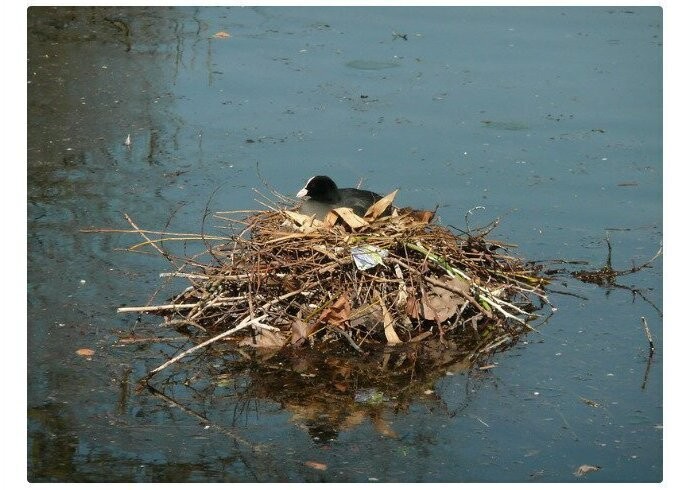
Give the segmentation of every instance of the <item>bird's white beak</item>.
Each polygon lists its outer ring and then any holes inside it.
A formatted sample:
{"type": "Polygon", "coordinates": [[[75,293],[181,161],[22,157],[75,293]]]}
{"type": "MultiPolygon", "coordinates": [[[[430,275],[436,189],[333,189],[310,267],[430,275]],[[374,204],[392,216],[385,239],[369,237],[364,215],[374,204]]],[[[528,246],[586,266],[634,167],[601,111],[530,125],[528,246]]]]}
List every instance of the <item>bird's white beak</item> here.
{"type": "Polygon", "coordinates": [[[296,194],[297,199],[298,198],[301,198],[307,195],[308,191],[307,191],[306,187],[302,189],[296,194]]]}

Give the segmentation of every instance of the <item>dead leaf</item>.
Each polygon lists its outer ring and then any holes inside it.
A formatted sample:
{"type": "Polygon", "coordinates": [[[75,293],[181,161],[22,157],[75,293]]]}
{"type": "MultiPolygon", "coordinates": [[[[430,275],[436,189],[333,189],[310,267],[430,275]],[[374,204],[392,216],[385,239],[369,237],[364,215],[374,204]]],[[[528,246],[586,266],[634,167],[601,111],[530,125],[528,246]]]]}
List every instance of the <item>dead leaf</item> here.
{"type": "Polygon", "coordinates": [[[286,344],[286,337],[281,333],[268,330],[261,330],[253,336],[250,336],[239,342],[239,345],[265,349],[280,349],[286,344]]]}
{"type": "Polygon", "coordinates": [[[293,344],[300,343],[305,340],[307,340],[309,336],[315,330],[315,325],[311,325],[311,326],[299,319],[293,321],[291,328],[292,334],[291,343],[293,344]]]}
{"type": "Polygon", "coordinates": [[[587,464],[579,466],[576,471],[575,470],[574,475],[579,477],[588,474],[588,473],[597,471],[602,468],[598,466],[586,465],[587,464]]]}
{"type": "Polygon", "coordinates": [[[326,464],[314,461],[307,461],[303,464],[306,466],[317,470],[324,471],[328,468],[326,464]]]}
{"type": "Polygon", "coordinates": [[[342,251],[342,247],[336,247],[332,250],[321,244],[315,244],[312,248],[320,253],[324,254],[331,259],[335,261],[339,260],[341,258],[334,252],[342,251]]]}
{"type": "Polygon", "coordinates": [[[298,226],[299,230],[305,233],[312,231],[317,227],[324,223],[320,221],[311,216],[306,215],[292,211],[284,210],[285,214],[298,226]]]}
{"type": "MultiPolygon", "coordinates": [[[[445,321],[455,315],[459,306],[464,304],[465,300],[460,294],[449,290],[440,286],[433,286],[428,294],[425,295],[424,302],[424,318],[428,320],[441,322],[445,321]]],[[[462,291],[469,294],[469,284],[458,277],[443,277],[440,280],[456,291],[462,291]]]]}
{"type": "Polygon", "coordinates": [[[339,391],[344,393],[348,391],[349,385],[346,383],[334,383],[333,386],[335,389],[339,391]]]}
{"type": "Polygon", "coordinates": [[[398,191],[397,189],[390,193],[379,200],[370,206],[366,212],[364,217],[371,220],[374,220],[383,214],[391,205],[398,191]]]}
{"type": "Polygon", "coordinates": [[[368,225],[367,221],[366,221],[356,214],[354,212],[351,208],[342,207],[340,208],[336,208],[332,210],[335,213],[352,229],[357,229],[362,227],[368,225]]]}
{"type": "Polygon", "coordinates": [[[95,351],[91,349],[87,348],[81,348],[74,352],[80,356],[86,357],[90,357],[94,355],[95,351]]]}
{"type": "Polygon", "coordinates": [[[336,223],[339,217],[337,213],[334,212],[334,210],[330,210],[325,217],[323,221],[323,225],[328,228],[329,228],[333,227],[336,223]]]}
{"type": "Polygon", "coordinates": [[[425,210],[420,210],[412,213],[412,215],[414,219],[423,223],[430,223],[433,218],[434,218],[435,214],[436,213],[431,211],[425,210]]]}
{"type": "Polygon", "coordinates": [[[420,315],[419,312],[419,301],[414,295],[414,290],[411,290],[411,288],[408,288],[408,295],[407,302],[405,308],[405,312],[407,316],[414,319],[418,319],[420,315]]]}
{"type": "Polygon", "coordinates": [[[408,216],[417,221],[424,223],[430,223],[435,215],[435,211],[421,210],[416,210],[410,207],[406,207],[399,210],[399,215],[404,217],[408,216]]]}
{"type": "Polygon", "coordinates": [[[230,33],[223,31],[219,31],[213,35],[213,38],[220,39],[226,39],[231,37],[230,33]]]}
{"type": "Polygon", "coordinates": [[[470,294],[470,284],[465,280],[461,278],[456,276],[452,277],[444,276],[440,280],[446,284],[451,288],[458,292],[463,292],[468,295],[470,294]]]}
{"type": "Polygon", "coordinates": [[[392,345],[402,343],[402,342],[395,331],[394,326],[395,323],[391,315],[378,291],[374,291],[374,295],[381,306],[383,318],[384,330],[385,335],[389,345],[392,345]]]}
{"type": "Polygon", "coordinates": [[[593,400],[588,399],[581,397],[579,398],[586,404],[594,408],[599,408],[600,406],[601,405],[597,402],[593,400]]]}
{"type": "Polygon", "coordinates": [[[456,313],[458,304],[451,295],[445,293],[442,295],[429,294],[424,301],[424,319],[432,321],[443,322],[452,317],[456,313]]]}
{"type": "Polygon", "coordinates": [[[349,298],[346,293],[342,293],[338,300],[322,313],[317,323],[325,322],[332,325],[339,326],[348,321],[351,315],[351,306],[349,298]]]}
{"type": "Polygon", "coordinates": [[[398,292],[396,299],[396,302],[395,302],[397,306],[407,305],[409,297],[406,288],[405,289],[401,283],[398,292]]]}

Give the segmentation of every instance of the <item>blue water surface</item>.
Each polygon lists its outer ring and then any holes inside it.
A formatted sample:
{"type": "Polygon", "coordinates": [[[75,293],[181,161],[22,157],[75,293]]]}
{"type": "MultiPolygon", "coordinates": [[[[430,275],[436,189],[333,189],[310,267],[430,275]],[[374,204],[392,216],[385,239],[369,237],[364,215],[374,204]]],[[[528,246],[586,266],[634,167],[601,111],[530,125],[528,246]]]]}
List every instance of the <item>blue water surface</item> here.
{"type": "MultiPolygon", "coordinates": [[[[29,481],[558,482],[660,482],[663,478],[662,357],[662,258],[609,288],[583,283],[565,274],[553,282],[550,299],[558,311],[515,347],[492,358],[492,369],[448,375],[433,387],[445,410],[418,403],[384,420],[355,422],[325,446],[300,426],[298,414],[269,401],[187,396],[195,410],[233,436],[155,396],[136,390],[136,380],[175,353],[146,344],[120,345],[118,335],[135,327],[136,315],[116,314],[117,306],[147,304],[168,264],[158,255],[121,252],[138,239],[133,235],[79,232],[89,228],[130,228],[124,212],[143,229],[214,233],[213,224],[203,219],[207,211],[260,208],[254,188],[267,192],[262,180],[291,196],[314,174],[329,174],[344,188],[358,184],[384,194],[398,187],[398,205],[438,210],[439,223],[464,229],[500,220],[491,237],[519,246],[513,252],[532,261],[577,260],[590,270],[606,264],[608,235],[614,269],[626,270],[655,256],[662,239],[662,9],[654,7],[294,7],[98,8],[33,7],[28,10],[28,251],[28,477],[29,481]],[[657,348],[650,363],[641,317],[647,320],[657,348]],[[83,346],[97,350],[90,361],[73,353],[83,346]],[[256,455],[238,439],[270,449],[256,455]],[[583,464],[600,468],[581,477],[574,473],[583,464]]],[[[566,268],[562,263],[545,262],[547,268],[566,268]]]]}

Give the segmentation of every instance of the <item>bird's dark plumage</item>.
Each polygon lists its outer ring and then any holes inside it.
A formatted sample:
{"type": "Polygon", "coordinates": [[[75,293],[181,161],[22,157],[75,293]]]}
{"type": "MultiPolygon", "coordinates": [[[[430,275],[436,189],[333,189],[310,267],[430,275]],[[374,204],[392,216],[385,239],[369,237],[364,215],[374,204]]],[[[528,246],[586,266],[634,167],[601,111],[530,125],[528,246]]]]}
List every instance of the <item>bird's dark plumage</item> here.
{"type": "MultiPolygon", "coordinates": [[[[364,216],[368,208],[377,201],[381,199],[380,195],[371,191],[352,188],[339,189],[334,181],[326,176],[315,176],[308,180],[303,189],[298,192],[297,197],[308,197],[299,208],[299,212],[309,216],[313,215],[318,219],[323,220],[328,212],[332,209],[342,207],[351,208],[358,216],[364,216]]],[[[391,214],[389,209],[383,215],[391,214]]]]}

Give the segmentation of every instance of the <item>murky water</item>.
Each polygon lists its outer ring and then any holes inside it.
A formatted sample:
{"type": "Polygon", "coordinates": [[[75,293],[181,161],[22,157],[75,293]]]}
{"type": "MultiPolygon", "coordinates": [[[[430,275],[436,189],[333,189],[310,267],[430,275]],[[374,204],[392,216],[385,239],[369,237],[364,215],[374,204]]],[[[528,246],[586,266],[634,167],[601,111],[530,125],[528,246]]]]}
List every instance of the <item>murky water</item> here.
{"type": "Polygon", "coordinates": [[[222,356],[192,358],[158,380],[157,391],[136,389],[139,378],[187,345],[178,332],[160,331],[155,318],[115,313],[117,306],[145,304],[156,290],[176,292],[183,282],[166,284],[157,276],[169,266],[159,255],[121,251],[138,240],[133,235],[80,232],[90,228],[130,229],[125,213],[143,229],[197,232],[214,226],[203,220],[205,210],[252,209],[262,178],[286,194],[294,193],[311,174],[327,173],[345,186],[364,178],[366,187],[383,193],[398,187],[400,204],[429,209],[439,203],[441,223],[464,228],[467,210],[473,227],[502,217],[494,238],[520,245],[517,253],[532,260],[569,259],[590,262],[568,269],[601,267],[606,261],[608,232],[616,270],[643,263],[656,253],[662,236],[662,11],[657,8],[225,8],[32,8],[28,10],[28,477],[30,481],[518,481],[660,481],[662,477],[662,259],[606,289],[560,275],[550,298],[559,311],[519,344],[492,358],[493,369],[478,370],[459,365],[430,377],[413,395],[392,399],[382,392],[360,391],[357,399],[313,396],[323,391],[309,375],[326,361],[306,355],[276,359],[275,366],[289,366],[294,379],[222,356]],[[119,340],[127,334],[173,338],[165,342],[125,344],[119,340]],[[646,317],[657,347],[650,363],[640,317],[646,317]],[[585,463],[601,469],[578,478],[574,472],[585,463]],[[74,353],[80,347],[96,350],[90,360],[74,353]]]}

